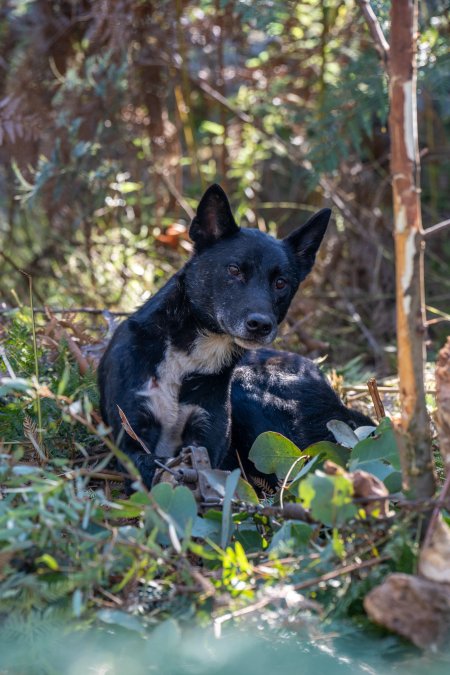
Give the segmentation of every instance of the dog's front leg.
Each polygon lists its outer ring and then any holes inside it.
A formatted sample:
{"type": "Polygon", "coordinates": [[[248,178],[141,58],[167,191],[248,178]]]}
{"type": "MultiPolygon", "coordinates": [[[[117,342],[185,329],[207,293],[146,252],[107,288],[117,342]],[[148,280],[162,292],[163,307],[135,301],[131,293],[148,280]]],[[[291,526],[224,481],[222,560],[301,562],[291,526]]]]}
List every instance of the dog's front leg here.
{"type": "MultiPolygon", "coordinates": [[[[154,474],[157,467],[155,462],[155,458],[153,454],[149,454],[144,451],[141,446],[130,438],[122,441],[121,448],[138,470],[141,475],[143,482],[147,489],[151,490],[154,474]]],[[[126,489],[128,493],[132,493],[131,484],[132,480],[127,480],[126,489]]]]}
{"type": "Polygon", "coordinates": [[[183,446],[195,445],[206,447],[210,460],[212,468],[219,468],[223,462],[229,450],[230,444],[230,418],[228,412],[223,406],[217,405],[218,406],[210,405],[201,417],[193,416],[187,424],[183,434],[183,446]]]}

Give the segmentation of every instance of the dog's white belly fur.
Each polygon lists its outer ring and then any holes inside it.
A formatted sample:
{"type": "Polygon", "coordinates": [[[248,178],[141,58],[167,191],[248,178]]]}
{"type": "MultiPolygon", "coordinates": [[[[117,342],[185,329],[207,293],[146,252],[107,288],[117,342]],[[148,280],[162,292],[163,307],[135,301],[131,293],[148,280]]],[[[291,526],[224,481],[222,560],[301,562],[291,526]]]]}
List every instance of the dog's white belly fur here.
{"type": "Polygon", "coordinates": [[[146,398],[146,405],[161,426],[161,433],[155,451],[156,456],[162,458],[173,457],[180,446],[183,432],[188,421],[195,416],[199,423],[207,425],[209,421],[207,411],[200,406],[189,404],[180,404],[179,399],[180,389],[184,378],[191,373],[210,374],[218,373],[225,366],[230,364],[237,347],[230,336],[210,333],[200,334],[190,352],[178,350],[169,342],[166,348],[164,360],[158,365],[156,377],[152,377],[146,385],[139,393],[146,398]]]}

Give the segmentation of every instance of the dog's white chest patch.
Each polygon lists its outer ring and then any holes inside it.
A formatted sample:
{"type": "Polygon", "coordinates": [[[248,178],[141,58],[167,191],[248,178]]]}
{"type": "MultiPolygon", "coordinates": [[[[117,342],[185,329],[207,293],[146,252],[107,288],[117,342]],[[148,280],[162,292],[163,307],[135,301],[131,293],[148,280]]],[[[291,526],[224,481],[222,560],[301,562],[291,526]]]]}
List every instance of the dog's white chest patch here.
{"type": "Polygon", "coordinates": [[[182,441],[182,435],[188,421],[195,416],[199,423],[208,424],[208,413],[202,407],[191,404],[182,404],[179,400],[180,388],[185,377],[190,374],[212,374],[220,372],[222,368],[230,363],[236,348],[230,336],[207,333],[199,336],[196,340],[190,352],[179,350],[168,343],[163,361],[158,365],[156,376],[152,377],[146,385],[139,393],[146,398],[146,404],[153,415],[161,425],[161,433],[155,451],[157,457],[165,458],[174,456],[182,441]]]}

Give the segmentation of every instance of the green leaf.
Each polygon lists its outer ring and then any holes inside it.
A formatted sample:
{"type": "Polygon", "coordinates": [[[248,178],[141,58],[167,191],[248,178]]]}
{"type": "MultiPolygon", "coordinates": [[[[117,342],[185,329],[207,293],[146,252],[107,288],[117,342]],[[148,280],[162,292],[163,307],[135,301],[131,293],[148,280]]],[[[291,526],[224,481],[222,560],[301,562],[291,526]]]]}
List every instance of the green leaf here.
{"type": "Polygon", "coordinates": [[[259,499],[255,491],[251,485],[246,481],[240,477],[237,486],[235,495],[238,500],[252,504],[259,504],[259,499]]]}
{"type": "Polygon", "coordinates": [[[255,465],[257,469],[263,473],[268,474],[275,473],[279,479],[285,478],[289,471],[292,465],[302,454],[295,444],[281,434],[274,432],[264,432],[257,437],[249,453],[249,458],[255,465]]]}
{"type": "Polygon", "coordinates": [[[334,436],[337,442],[341,445],[347,448],[352,448],[358,443],[359,439],[353,430],[344,422],[340,420],[331,419],[326,425],[328,429],[334,436]]]}
{"type": "Polygon", "coordinates": [[[119,626],[135,632],[143,632],[144,628],[141,622],[137,617],[120,610],[102,609],[97,612],[97,618],[105,623],[119,626]]]}
{"type": "Polygon", "coordinates": [[[111,184],[111,187],[122,194],[126,194],[138,191],[142,189],[142,183],[133,182],[129,181],[120,182],[111,184]]]}
{"type": "Polygon", "coordinates": [[[298,489],[300,480],[312,470],[317,463],[322,463],[328,459],[342,467],[346,467],[349,454],[349,450],[339,445],[326,441],[322,441],[314,444],[305,450],[305,453],[313,458],[304,465],[298,473],[294,476],[293,480],[288,489],[293,494],[298,495],[298,489]]]}
{"type": "Polygon", "coordinates": [[[359,440],[360,441],[365,439],[375,431],[377,430],[377,427],[373,426],[362,426],[355,429],[355,433],[359,440]]]}
{"type": "MultiPolygon", "coordinates": [[[[147,508],[151,507],[151,501],[148,496],[148,495],[142,492],[135,492],[128,500],[115,500],[114,503],[120,507],[120,517],[125,518],[137,518],[141,516],[147,508]]],[[[111,513],[106,512],[104,516],[109,517],[116,518],[118,514],[113,512],[111,513]]]]}
{"type": "Polygon", "coordinates": [[[400,471],[394,470],[383,480],[384,483],[389,492],[389,493],[393,494],[402,491],[402,474],[400,471]]]}
{"type": "Polygon", "coordinates": [[[6,396],[13,393],[25,393],[29,395],[33,394],[34,392],[33,386],[29,380],[22,378],[16,378],[2,377],[0,380],[1,385],[0,388],[0,396],[6,396]]]}
{"type": "Polygon", "coordinates": [[[199,129],[203,132],[209,133],[213,135],[219,136],[223,136],[225,132],[224,126],[215,122],[206,120],[202,122],[199,129]]]}
{"type": "Polygon", "coordinates": [[[337,556],[342,560],[345,556],[345,547],[344,540],[342,536],[337,528],[333,528],[332,535],[332,546],[333,550],[337,556]]]}
{"type": "Polygon", "coordinates": [[[285,554],[294,551],[300,551],[305,550],[311,538],[314,528],[309,524],[291,520],[286,520],[278,531],[273,536],[269,551],[273,553],[285,554]]]}
{"type": "Polygon", "coordinates": [[[299,495],[304,507],[310,509],[312,517],[326,525],[336,527],[344,523],[356,515],[357,509],[352,502],[353,490],[353,486],[351,480],[343,476],[338,475],[332,476],[327,475],[317,470],[315,474],[310,474],[299,484],[299,495]]]}
{"type": "MultiPolygon", "coordinates": [[[[191,528],[194,521],[197,515],[197,505],[195,499],[191,490],[184,486],[179,486],[174,489],[167,483],[160,483],[152,489],[151,494],[158,505],[173,521],[178,535],[182,537],[187,533],[188,528],[191,528]]],[[[150,508],[148,514],[153,513],[150,508]]]]}
{"type": "Polygon", "coordinates": [[[262,552],[263,546],[264,541],[261,535],[257,530],[255,526],[252,528],[239,528],[235,534],[236,541],[240,543],[246,553],[262,552]]]}
{"type": "Polygon", "coordinates": [[[38,563],[43,563],[50,569],[54,571],[59,571],[59,565],[58,563],[52,555],[48,554],[43,554],[43,555],[37,558],[36,561],[38,563]]]}
{"type": "Polygon", "coordinates": [[[225,495],[223,503],[222,518],[221,547],[225,549],[229,541],[233,524],[232,521],[231,505],[240,476],[240,469],[236,469],[227,477],[225,488],[225,495]]]}
{"type": "Polygon", "coordinates": [[[34,474],[38,474],[38,476],[41,472],[39,467],[22,465],[17,465],[12,468],[12,473],[16,476],[24,476],[34,474]]]}
{"type": "Polygon", "coordinates": [[[320,455],[316,455],[311,458],[300,470],[293,478],[289,489],[292,489],[293,485],[295,484],[309,472],[315,465],[320,459],[320,455]]]}
{"type": "Polygon", "coordinates": [[[191,534],[195,537],[204,539],[212,537],[216,540],[214,536],[221,532],[221,521],[214,520],[207,518],[198,516],[194,522],[191,534]]]}
{"type": "Polygon", "coordinates": [[[356,468],[370,471],[365,465],[376,460],[381,460],[388,463],[398,470],[400,470],[400,461],[398,448],[391,420],[388,418],[383,418],[377,428],[375,436],[370,437],[358,442],[351,451],[349,468],[353,472],[356,468]]]}
{"type": "Polygon", "coordinates": [[[350,454],[349,449],[329,441],[322,441],[312,445],[305,450],[305,454],[306,454],[312,457],[319,455],[322,461],[328,459],[343,467],[346,467],[350,454]]]}
{"type": "Polygon", "coordinates": [[[81,616],[83,609],[83,597],[81,589],[77,588],[74,592],[72,596],[72,610],[75,617],[78,618],[81,616]]]}

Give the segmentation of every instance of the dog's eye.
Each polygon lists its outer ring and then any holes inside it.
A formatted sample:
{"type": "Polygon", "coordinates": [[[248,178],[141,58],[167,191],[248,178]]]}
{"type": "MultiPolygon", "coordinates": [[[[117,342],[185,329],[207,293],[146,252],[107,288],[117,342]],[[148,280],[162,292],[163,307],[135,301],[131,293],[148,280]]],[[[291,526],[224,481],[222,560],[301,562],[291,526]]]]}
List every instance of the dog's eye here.
{"type": "Polygon", "coordinates": [[[276,279],[275,283],[275,287],[277,290],[281,290],[285,288],[287,284],[287,283],[285,279],[280,277],[281,278],[276,279]]]}
{"type": "Polygon", "coordinates": [[[239,267],[238,266],[234,264],[230,264],[229,266],[228,264],[228,271],[232,276],[236,276],[240,275],[241,272],[239,267]]]}

